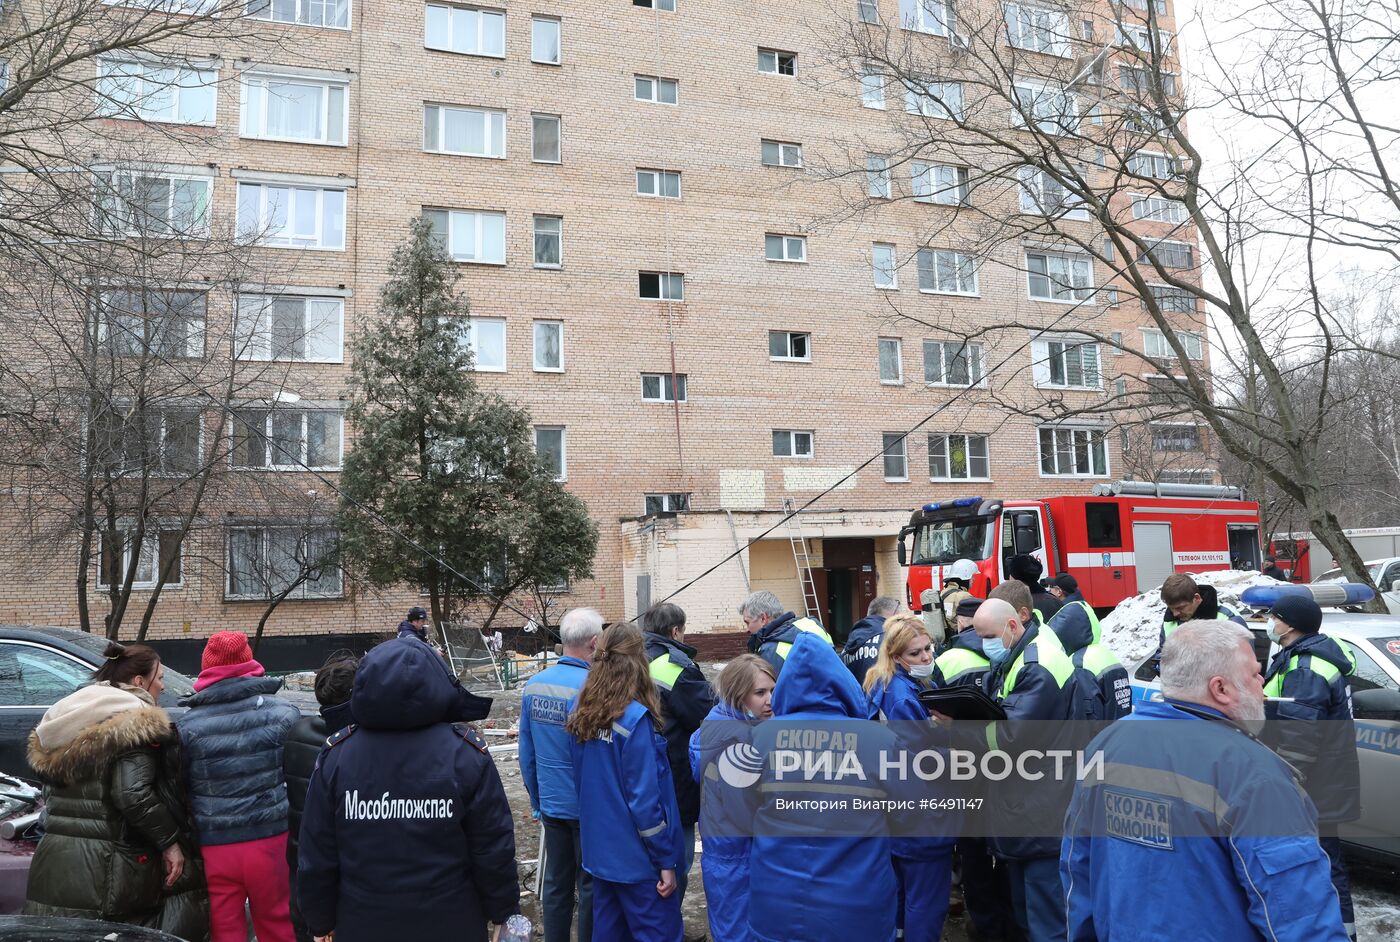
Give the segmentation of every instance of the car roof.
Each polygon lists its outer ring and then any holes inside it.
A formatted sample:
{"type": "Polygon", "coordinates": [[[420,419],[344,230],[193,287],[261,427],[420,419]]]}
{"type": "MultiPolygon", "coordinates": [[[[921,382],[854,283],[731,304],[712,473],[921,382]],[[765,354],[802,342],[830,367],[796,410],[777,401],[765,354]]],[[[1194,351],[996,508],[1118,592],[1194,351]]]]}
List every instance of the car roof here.
{"type": "Polygon", "coordinates": [[[1324,609],[1323,633],[1338,630],[1357,637],[1374,638],[1400,636],[1400,616],[1385,614],[1350,612],[1340,610],[1324,609]]]}
{"type": "Polygon", "coordinates": [[[0,638],[19,640],[41,641],[84,653],[100,655],[101,650],[108,641],[105,637],[65,627],[27,624],[0,624],[0,638]]]}

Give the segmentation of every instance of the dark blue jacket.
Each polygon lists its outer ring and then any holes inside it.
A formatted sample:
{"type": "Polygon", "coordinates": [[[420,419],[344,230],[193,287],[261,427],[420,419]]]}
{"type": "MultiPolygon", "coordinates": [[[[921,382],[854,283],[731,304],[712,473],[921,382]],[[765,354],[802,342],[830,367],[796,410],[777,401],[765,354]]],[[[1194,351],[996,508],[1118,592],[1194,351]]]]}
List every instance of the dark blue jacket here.
{"type": "Polygon", "coordinates": [[[611,882],[654,886],[664,869],[678,870],[683,860],[682,833],[664,738],[656,730],[651,712],[639,701],[631,701],[611,727],[584,744],[574,743],[572,752],[578,784],[583,868],[594,877],[611,882]]]}
{"type": "Polygon", "coordinates": [[[589,664],[574,657],[562,657],[558,663],[537,674],[528,681],[523,692],[519,725],[518,756],[524,782],[534,811],[556,819],[577,820],[579,816],[577,787],[572,760],[572,738],[565,728],[570,706],[588,676],[589,664]]]}
{"type": "Polygon", "coordinates": [[[781,673],[787,652],[799,636],[805,633],[815,633],[829,645],[831,639],[819,623],[806,616],[799,616],[790,611],[767,623],[764,627],[750,635],[747,644],[747,652],[759,655],[773,667],[776,673],[781,673]]]}
{"type": "Polygon", "coordinates": [[[1095,720],[1115,720],[1131,712],[1132,699],[1131,680],[1129,673],[1109,647],[1102,642],[1101,624],[1093,610],[1085,601],[1071,602],[1067,601],[1047,625],[1058,637],[1076,668],[1076,679],[1082,706],[1080,718],[1095,720]]]}
{"type": "Polygon", "coordinates": [[[288,800],[283,768],[283,745],[288,732],[301,715],[293,704],[275,696],[283,681],[269,677],[236,677],[219,681],[180,702],[190,710],[177,722],[185,752],[189,798],[202,845],[224,845],[271,837],[288,831],[288,800]]]}
{"type": "MultiPolygon", "coordinates": [[[[864,834],[834,834],[825,829],[821,814],[797,815],[777,809],[779,800],[850,800],[851,790],[835,782],[830,793],[820,791],[820,782],[802,782],[810,787],[785,792],[765,760],[762,783],[756,786],[762,801],[756,816],[751,865],[750,926],[758,942],[824,942],[861,938],[881,942],[893,939],[897,890],[888,835],[883,816],[873,815],[860,819],[872,829],[864,834]]],[[[894,754],[898,742],[888,729],[866,719],[869,709],[866,695],[827,642],[805,631],[794,642],[772,697],[775,717],[754,728],[754,746],[762,758],[772,753],[786,730],[808,728],[816,723],[839,722],[857,738],[862,767],[877,770],[879,753],[894,754]]],[[[870,781],[867,792],[876,801],[890,798],[878,781],[870,781]]]]}
{"type": "Polygon", "coordinates": [[[698,823],[704,850],[704,882],[708,898],[722,901],[708,910],[710,933],[714,942],[750,942],[749,917],[752,812],[744,794],[721,779],[719,769],[726,751],[750,743],[754,721],[720,701],[712,709],[690,740],[689,755],[692,777],[701,787],[703,816],[698,823]]]}
{"type": "Polygon", "coordinates": [[[698,730],[717,700],[714,690],[695,661],[696,649],[653,632],[644,632],[645,650],[651,676],[660,696],[662,711],[662,735],[665,740],[682,826],[688,827],[697,823],[700,813],[700,790],[690,771],[689,748],[691,736],[698,730]]]}
{"type": "Polygon", "coordinates": [[[1338,899],[1331,884],[1328,858],[1318,844],[1315,813],[1285,762],[1209,708],[1166,702],[1142,702],[1134,714],[1108,726],[1085,748],[1085,755],[1103,753],[1104,780],[1088,779],[1077,787],[1066,819],[1059,866],[1066,897],[1069,942],[1212,940],[1235,942],[1345,942],[1338,899]]]}
{"type": "Polygon", "coordinates": [[[1298,770],[1324,824],[1355,821],[1361,812],[1358,758],[1348,677],[1355,672],[1355,662],[1348,648],[1336,640],[1321,633],[1303,637],[1276,654],[1265,677],[1266,696],[1292,698],[1292,702],[1277,702],[1277,721],[1266,724],[1263,740],[1298,770]]]}
{"type": "Polygon", "coordinates": [[[426,643],[428,640],[426,628],[421,629],[417,628],[407,620],[399,622],[397,638],[415,638],[426,643]]]}
{"type": "Polygon", "coordinates": [[[858,621],[852,628],[841,656],[843,661],[852,672],[858,684],[863,686],[866,674],[871,666],[876,662],[884,628],[886,617],[881,615],[870,615],[858,621]]]}
{"type": "Polygon", "coordinates": [[[395,639],[376,646],[362,661],[355,680],[351,709],[357,724],[336,734],[311,779],[300,838],[299,897],[306,924],[316,936],[335,930],[337,942],[381,942],[386,939],[424,939],[440,937],[446,925],[464,942],[484,942],[487,921],[501,922],[519,909],[513,823],[503,786],[482,738],[471,729],[448,722],[460,710],[460,698],[437,654],[417,641],[395,639]]]}
{"type": "Polygon", "coordinates": [[[292,727],[284,744],[284,769],[289,804],[288,861],[295,869],[297,858],[299,829],[310,779],[329,737],[352,723],[351,704],[347,701],[341,704],[321,707],[318,714],[301,717],[292,727]]]}
{"type": "Polygon", "coordinates": [[[956,634],[937,654],[931,682],[934,687],[973,686],[984,690],[986,678],[991,670],[991,665],[983,650],[982,640],[976,633],[975,629],[969,626],[956,634]]]}

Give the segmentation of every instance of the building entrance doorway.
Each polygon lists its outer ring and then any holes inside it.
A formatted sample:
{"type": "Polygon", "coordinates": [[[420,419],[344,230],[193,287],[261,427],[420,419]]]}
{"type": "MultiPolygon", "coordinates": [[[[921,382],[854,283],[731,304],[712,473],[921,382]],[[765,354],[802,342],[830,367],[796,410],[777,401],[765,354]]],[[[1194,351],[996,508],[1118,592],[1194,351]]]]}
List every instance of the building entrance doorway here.
{"type": "Polygon", "coordinates": [[[823,580],[826,589],[817,596],[826,603],[822,616],[824,626],[838,646],[844,645],[854,623],[864,616],[871,601],[876,597],[878,580],[875,568],[875,546],[872,538],[854,538],[850,539],[825,539],[822,544],[823,580]]]}

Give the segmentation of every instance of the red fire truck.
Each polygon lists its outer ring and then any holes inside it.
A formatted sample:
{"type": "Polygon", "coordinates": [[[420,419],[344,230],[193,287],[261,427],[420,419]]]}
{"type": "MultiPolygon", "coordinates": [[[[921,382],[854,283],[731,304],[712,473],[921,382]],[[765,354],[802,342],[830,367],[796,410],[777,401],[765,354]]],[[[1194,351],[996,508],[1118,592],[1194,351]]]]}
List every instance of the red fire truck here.
{"type": "Polygon", "coordinates": [[[1004,500],[969,497],[927,504],[912,513],[909,524],[900,531],[898,562],[908,568],[906,587],[910,607],[917,612],[924,589],[942,589],[944,573],[956,559],[971,558],[980,570],[971,590],[982,598],[1004,578],[1012,555],[1028,554],[1040,559],[1047,577],[1066,571],[1075,577],[1086,600],[1097,609],[1108,609],[1126,598],[1160,585],[1171,573],[1240,568],[1259,569],[1261,559],[1258,503],[1243,500],[1239,489],[1206,485],[1167,485],[1128,481],[1097,485],[1090,495],[1052,497],[1035,500],[1004,500]]]}

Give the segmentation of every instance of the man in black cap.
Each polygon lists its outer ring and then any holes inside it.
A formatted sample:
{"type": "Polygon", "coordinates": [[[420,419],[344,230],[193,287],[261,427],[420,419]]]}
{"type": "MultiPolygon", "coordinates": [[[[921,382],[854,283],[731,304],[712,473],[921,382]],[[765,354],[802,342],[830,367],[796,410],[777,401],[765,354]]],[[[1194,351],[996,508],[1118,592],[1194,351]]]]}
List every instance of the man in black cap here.
{"type": "Polygon", "coordinates": [[[1265,564],[1261,571],[1262,575],[1268,576],[1282,582],[1290,582],[1289,573],[1278,565],[1277,558],[1271,555],[1265,557],[1265,564]]]}
{"type": "Polygon", "coordinates": [[[410,608],[405,619],[398,626],[398,638],[413,637],[429,644],[426,628],[428,614],[425,609],[419,606],[415,606],[410,608]]]}
{"type": "Polygon", "coordinates": [[[1348,645],[1321,633],[1322,610],[1314,600],[1300,595],[1285,595],[1271,608],[1268,629],[1269,637],[1282,648],[1274,657],[1265,678],[1264,696],[1277,699],[1270,704],[1269,718],[1262,739],[1299,772],[1304,787],[1318,810],[1319,842],[1331,861],[1331,877],[1340,901],[1344,925],[1351,940],[1356,938],[1349,879],[1336,826],[1360,817],[1358,760],[1348,678],[1355,670],[1355,659],[1348,645]]]}
{"type": "Polygon", "coordinates": [[[1041,579],[1044,569],[1039,559],[1030,555],[1017,555],[1011,559],[1008,573],[1011,578],[1025,584],[1031,593],[1033,609],[1039,613],[1041,625],[1047,622],[1062,608],[1061,602],[1047,591],[1041,584],[1041,579]]]}
{"type": "Polygon", "coordinates": [[[984,679],[991,669],[990,661],[983,651],[982,641],[972,626],[972,619],[983,600],[969,595],[959,602],[956,610],[957,632],[939,652],[934,663],[934,670],[931,678],[934,688],[969,685],[982,689],[984,679]]]}
{"type": "Polygon", "coordinates": [[[1063,606],[1085,601],[1083,594],[1079,590],[1076,578],[1068,573],[1061,573],[1051,578],[1043,581],[1046,591],[1060,601],[1063,606]]]}

